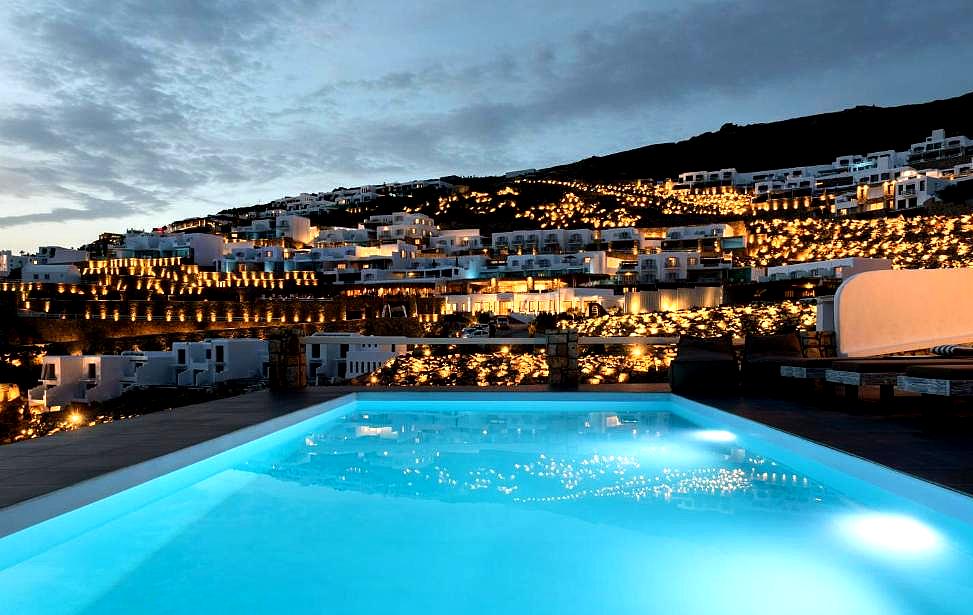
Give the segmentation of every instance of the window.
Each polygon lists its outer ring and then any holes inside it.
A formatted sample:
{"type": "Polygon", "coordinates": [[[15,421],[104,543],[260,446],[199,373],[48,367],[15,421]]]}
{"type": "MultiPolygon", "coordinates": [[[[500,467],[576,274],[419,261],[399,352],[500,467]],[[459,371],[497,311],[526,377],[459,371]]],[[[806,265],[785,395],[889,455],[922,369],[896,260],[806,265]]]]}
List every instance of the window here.
{"type": "Polygon", "coordinates": [[[183,347],[177,350],[177,364],[186,364],[186,351],[183,347]]]}
{"type": "Polygon", "coordinates": [[[321,344],[311,344],[311,357],[316,359],[321,357],[321,344]]]}
{"type": "Polygon", "coordinates": [[[216,363],[223,363],[225,360],[225,348],[222,344],[216,347],[216,363]]]}
{"type": "Polygon", "coordinates": [[[88,371],[87,377],[90,379],[95,379],[97,376],[97,366],[94,362],[87,365],[88,371]]]}
{"type": "Polygon", "coordinates": [[[919,183],[919,191],[924,191],[925,189],[925,180],[921,180],[919,183]]]}

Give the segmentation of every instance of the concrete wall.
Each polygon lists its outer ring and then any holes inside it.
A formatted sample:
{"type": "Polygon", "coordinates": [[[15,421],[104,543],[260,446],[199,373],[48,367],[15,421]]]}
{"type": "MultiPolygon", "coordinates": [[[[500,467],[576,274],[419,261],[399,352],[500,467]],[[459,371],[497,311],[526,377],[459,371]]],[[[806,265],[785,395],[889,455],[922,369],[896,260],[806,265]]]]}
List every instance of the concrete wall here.
{"type": "Polygon", "coordinates": [[[973,269],[931,269],[927,270],[902,270],[865,272],[848,279],[839,287],[835,297],[835,322],[839,356],[857,357],[929,348],[939,344],[973,342],[973,269]]]}

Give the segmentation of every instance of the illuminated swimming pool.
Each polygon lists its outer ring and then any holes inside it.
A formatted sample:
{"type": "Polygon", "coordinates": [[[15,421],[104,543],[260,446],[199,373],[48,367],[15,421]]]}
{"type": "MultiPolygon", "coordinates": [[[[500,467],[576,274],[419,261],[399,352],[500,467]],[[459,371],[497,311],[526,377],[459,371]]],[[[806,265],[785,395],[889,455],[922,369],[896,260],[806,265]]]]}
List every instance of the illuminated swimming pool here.
{"type": "Polygon", "coordinates": [[[8,613],[585,613],[813,613],[842,614],[969,613],[973,599],[973,503],[972,499],[677,397],[663,395],[581,394],[382,394],[361,394],[328,410],[313,410],[280,419],[269,434],[0,539],[0,602],[8,613]]]}

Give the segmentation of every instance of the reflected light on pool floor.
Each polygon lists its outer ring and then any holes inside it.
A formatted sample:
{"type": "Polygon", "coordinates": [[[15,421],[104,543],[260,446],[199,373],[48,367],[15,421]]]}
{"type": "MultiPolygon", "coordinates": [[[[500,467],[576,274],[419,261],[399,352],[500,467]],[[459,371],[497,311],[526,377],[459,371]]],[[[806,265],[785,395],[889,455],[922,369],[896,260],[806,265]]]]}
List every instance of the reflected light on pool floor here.
{"type": "Polygon", "coordinates": [[[724,430],[715,430],[705,429],[703,430],[698,430],[693,433],[694,439],[710,442],[733,442],[737,437],[731,432],[724,430]]]}
{"type": "Polygon", "coordinates": [[[862,513],[844,517],[838,521],[840,531],[856,546],[875,552],[900,555],[922,555],[935,553],[942,548],[943,542],[941,535],[931,527],[907,515],[876,513],[862,513]]]}

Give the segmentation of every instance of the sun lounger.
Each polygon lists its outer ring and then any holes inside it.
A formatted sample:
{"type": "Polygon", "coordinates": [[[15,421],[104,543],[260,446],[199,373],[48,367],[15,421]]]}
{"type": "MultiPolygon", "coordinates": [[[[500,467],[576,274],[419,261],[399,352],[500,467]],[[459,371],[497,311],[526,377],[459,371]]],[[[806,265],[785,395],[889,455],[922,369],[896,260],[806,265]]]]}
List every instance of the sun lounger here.
{"type": "Polygon", "coordinates": [[[742,381],[746,387],[763,389],[777,384],[781,376],[781,365],[785,362],[804,358],[800,339],[796,333],[775,335],[747,335],[745,340],[741,364],[742,381]]]}
{"type": "Polygon", "coordinates": [[[715,392],[725,392],[738,388],[739,371],[731,338],[699,338],[685,335],[680,337],[677,347],[677,356],[671,363],[669,368],[670,386],[674,392],[687,392],[711,390],[715,392]]]}
{"type": "Polygon", "coordinates": [[[825,377],[828,382],[845,385],[848,396],[857,397],[859,386],[879,386],[882,398],[891,397],[900,375],[904,375],[911,366],[932,366],[969,363],[969,359],[948,358],[936,355],[922,355],[920,356],[910,356],[864,359],[836,359],[826,371],[825,377]]]}
{"type": "Polygon", "coordinates": [[[801,358],[785,358],[781,360],[780,367],[780,373],[782,377],[813,380],[820,380],[825,378],[827,369],[831,367],[833,363],[836,359],[832,357],[805,357],[801,358]]]}
{"type": "Polygon", "coordinates": [[[929,395],[951,397],[973,395],[973,363],[969,357],[965,357],[967,364],[933,365],[925,365],[909,367],[903,375],[897,377],[897,387],[902,390],[929,395]]]}

